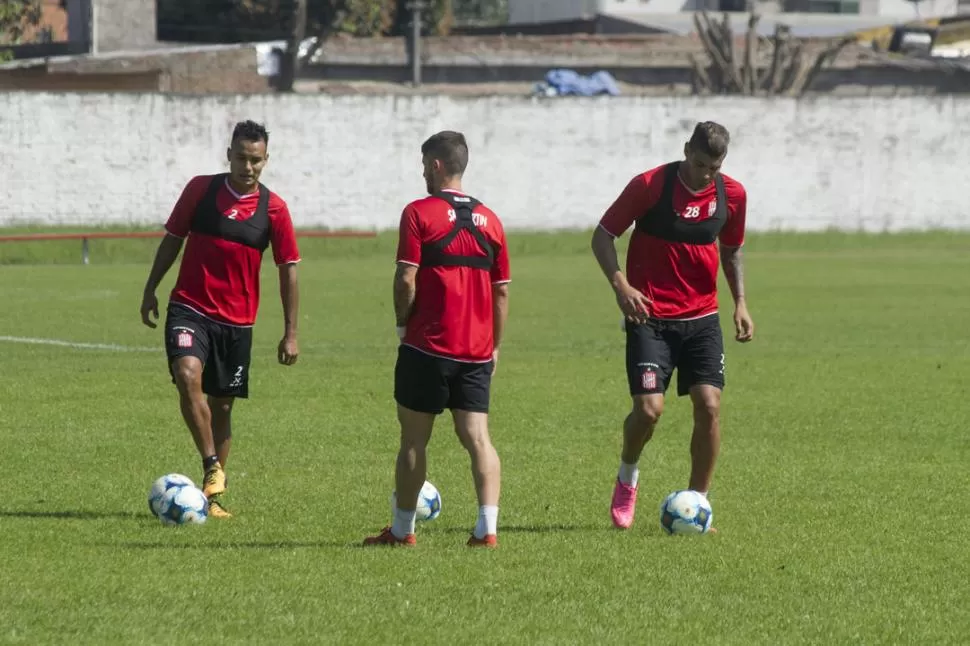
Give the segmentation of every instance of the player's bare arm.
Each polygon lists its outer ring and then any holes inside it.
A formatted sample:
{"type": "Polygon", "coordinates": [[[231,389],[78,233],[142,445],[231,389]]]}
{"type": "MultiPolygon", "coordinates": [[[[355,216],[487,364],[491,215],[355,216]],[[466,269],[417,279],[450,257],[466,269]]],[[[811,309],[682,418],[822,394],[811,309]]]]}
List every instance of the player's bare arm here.
{"type": "Polygon", "coordinates": [[[158,302],[155,293],[159,284],[176,260],[182,247],[183,240],[170,234],[166,234],[158,247],[150,273],[144,288],[142,304],[140,310],[143,323],[150,328],[156,328],[157,324],[148,315],[153,315],[155,320],[159,319],[158,302]]]}
{"type": "Polygon", "coordinates": [[[643,323],[649,318],[649,309],[650,301],[646,296],[629,284],[619,265],[614,238],[601,226],[595,229],[592,239],[591,245],[593,252],[602,271],[613,288],[618,305],[627,320],[632,322],[643,323]]]}
{"type": "Polygon", "coordinates": [[[509,298],[509,283],[492,284],[493,322],[493,351],[492,355],[493,363],[493,376],[496,372],[499,356],[499,351],[509,310],[508,298],[509,298]]]}
{"type": "Polygon", "coordinates": [[[743,276],[743,258],[742,247],[736,247],[720,245],[720,251],[722,267],[724,274],[735,303],[734,321],[736,328],[736,340],[740,342],[749,342],[753,337],[754,325],[746,305],[743,276]]]}
{"type": "Polygon", "coordinates": [[[279,272],[280,292],[284,317],[284,334],[278,348],[278,362],[284,365],[293,365],[297,360],[299,353],[297,338],[299,295],[296,263],[288,263],[279,266],[279,272]]]}
{"type": "Polygon", "coordinates": [[[396,325],[399,331],[406,326],[415,302],[416,294],[416,279],[418,267],[408,263],[398,262],[396,269],[393,284],[393,296],[396,321],[396,325]]]}

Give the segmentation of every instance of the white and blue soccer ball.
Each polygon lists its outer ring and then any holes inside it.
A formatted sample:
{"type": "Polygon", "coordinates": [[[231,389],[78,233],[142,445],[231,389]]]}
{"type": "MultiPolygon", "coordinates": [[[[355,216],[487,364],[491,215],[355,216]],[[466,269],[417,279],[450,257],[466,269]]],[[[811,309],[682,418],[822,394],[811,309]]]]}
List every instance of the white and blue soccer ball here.
{"type": "Polygon", "coordinates": [[[167,491],[173,487],[182,486],[195,486],[192,480],[184,475],[176,473],[172,473],[160,477],[153,483],[148,496],[148,501],[149,507],[153,515],[158,517],[162,499],[167,491]]]}
{"type": "Polygon", "coordinates": [[[713,511],[710,503],[706,496],[696,491],[688,490],[680,490],[671,493],[665,498],[660,507],[660,525],[667,534],[678,535],[705,534],[710,530],[713,518],[713,511]]]}
{"type": "Polygon", "coordinates": [[[208,513],[208,500],[200,489],[190,484],[171,487],[165,493],[160,501],[158,518],[165,525],[201,524],[206,522],[208,513]]]}
{"type": "MultiPolygon", "coordinates": [[[[433,520],[438,517],[441,511],[441,498],[440,493],[436,487],[427,480],[420,491],[417,502],[416,511],[416,520],[421,521],[428,521],[433,520]]],[[[391,494],[390,502],[392,514],[396,511],[396,491],[391,494]]]]}

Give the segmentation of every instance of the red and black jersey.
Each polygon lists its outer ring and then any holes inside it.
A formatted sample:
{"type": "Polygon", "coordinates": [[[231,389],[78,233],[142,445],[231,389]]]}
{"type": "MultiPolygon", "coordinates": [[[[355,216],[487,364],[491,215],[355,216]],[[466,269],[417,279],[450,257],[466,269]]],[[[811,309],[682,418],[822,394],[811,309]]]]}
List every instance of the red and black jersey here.
{"type": "Polygon", "coordinates": [[[626,272],[629,283],[652,301],[650,316],[661,319],[691,319],[717,312],[717,277],[719,261],[718,243],[733,247],[741,246],[744,241],[746,210],[746,193],[740,182],[720,173],[709,186],[696,192],[689,189],[678,176],[679,161],[649,170],[633,178],[600,220],[600,226],[615,238],[621,236],[631,225],[635,225],[627,253],[626,272]]]}
{"type": "Polygon", "coordinates": [[[178,277],[170,299],[216,321],[237,326],[252,326],[256,319],[260,292],[259,278],[263,252],[271,244],[274,258],[278,265],[294,263],[300,259],[291,218],[286,204],[279,196],[260,184],[257,192],[242,196],[229,187],[227,174],[194,177],[186,186],[165,226],[168,234],[186,240],[178,277]]]}
{"type": "Polygon", "coordinates": [[[473,198],[453,190],[408,203],[401,216],[397,262],[417,266],[416,298],[402,343],[426,353],[465,362],[486,362],[491,360],[494,342],[492,298],[492,285],[510,282],[510,264],[503,226],[496,214],[473,198]]]}

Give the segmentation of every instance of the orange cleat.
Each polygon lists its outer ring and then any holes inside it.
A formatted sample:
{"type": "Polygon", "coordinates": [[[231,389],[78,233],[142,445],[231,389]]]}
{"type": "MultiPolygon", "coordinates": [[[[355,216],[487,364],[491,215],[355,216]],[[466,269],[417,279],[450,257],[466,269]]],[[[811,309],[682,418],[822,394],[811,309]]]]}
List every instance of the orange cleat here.
{"type": "Polygon", "coordinates": [[[467,546],[472,547],[478,547],[495,548],[498,546],[497,541],[497,536],[494,534],[488,534],[482,538],[478,538],[473,535],[468,539],[467,546]]]}

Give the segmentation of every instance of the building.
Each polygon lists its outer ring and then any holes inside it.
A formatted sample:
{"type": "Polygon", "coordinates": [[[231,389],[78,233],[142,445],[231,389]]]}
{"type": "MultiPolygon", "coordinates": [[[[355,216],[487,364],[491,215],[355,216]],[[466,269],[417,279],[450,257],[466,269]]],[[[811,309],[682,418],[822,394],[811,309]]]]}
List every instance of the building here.
{"type": "Polygon", "coordinates": [[[952,16],[962,12],[970,13],[970,0],[923,0],[915,2],[908,0],[509,0],[509,22],[513,25],[523,25],[564,22],[598,21],[600,32],[609,33],[662,31],[683,34],[693,32],[693,13],[702,9],[713,13],[740,12],[732,21],[735,31],[746,31],[745,11],[751,6],[761,17],[758,28],[765,35],[771,34],[776,23],[788,24],[795,35],[825,37],[858,30],[923,18],[952,16]]]}

